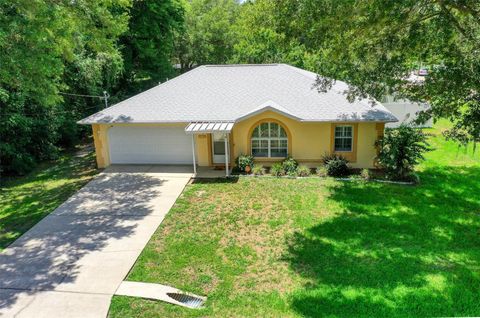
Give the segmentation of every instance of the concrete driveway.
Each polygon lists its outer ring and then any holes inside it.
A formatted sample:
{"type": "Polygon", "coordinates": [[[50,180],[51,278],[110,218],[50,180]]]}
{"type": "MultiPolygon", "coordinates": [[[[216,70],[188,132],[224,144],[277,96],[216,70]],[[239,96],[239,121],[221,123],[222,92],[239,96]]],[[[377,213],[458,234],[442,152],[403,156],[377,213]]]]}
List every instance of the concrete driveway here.
{"type": "Polygon", "coordinates": [[[112,166],[89,183],[53,212],[17,240],[0,255],[0,317],[103,317],[107,315],[112,296],[131,268],[142,250],[192,176],[191,167],[175,166],[112,166]]]}

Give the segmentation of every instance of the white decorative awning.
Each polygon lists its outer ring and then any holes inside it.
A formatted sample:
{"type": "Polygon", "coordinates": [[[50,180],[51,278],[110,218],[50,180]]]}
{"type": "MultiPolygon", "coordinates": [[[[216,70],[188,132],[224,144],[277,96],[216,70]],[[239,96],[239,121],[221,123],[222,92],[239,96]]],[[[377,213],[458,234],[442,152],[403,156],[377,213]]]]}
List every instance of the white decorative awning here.
{"type": "Polygon", "coordinates": [[[228,133],[232,130],[234,123],[233,121],[219,121],[215,122],[191,122],[185,129],[186,134],[194,134],[215,133],[228,133]]]}

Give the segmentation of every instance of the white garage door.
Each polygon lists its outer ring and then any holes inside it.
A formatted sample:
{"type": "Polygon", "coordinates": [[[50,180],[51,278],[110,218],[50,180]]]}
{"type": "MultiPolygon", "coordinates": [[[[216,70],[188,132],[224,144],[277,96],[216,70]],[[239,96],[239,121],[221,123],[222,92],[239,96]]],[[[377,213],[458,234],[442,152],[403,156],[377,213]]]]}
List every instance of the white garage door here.
{"type": "Polygon", "coordinates": [[[114,126],[109,129],[108,135],[110,154],[110,159],[112,164],[193,164],[192,151],[191,136],[185,134],[184,127],[150,127],[114,126]]]}

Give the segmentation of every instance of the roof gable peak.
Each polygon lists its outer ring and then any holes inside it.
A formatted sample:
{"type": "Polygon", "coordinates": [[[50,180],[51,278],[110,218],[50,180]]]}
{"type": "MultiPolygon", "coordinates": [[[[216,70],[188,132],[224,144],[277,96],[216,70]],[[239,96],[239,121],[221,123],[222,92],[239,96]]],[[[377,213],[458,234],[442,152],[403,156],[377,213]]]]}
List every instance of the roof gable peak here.
{"type": "Polygon", "coordinates": [[[250,111],[236,119],[236,122],[241,121],[261,113],[268,111],[272,111],[295,120],[300,120],[302,119],[296,116],[291,112],[287,109],[279,105],[279,104],[272,100],[268,100],[260,105],[256,108],[250,111]]]}

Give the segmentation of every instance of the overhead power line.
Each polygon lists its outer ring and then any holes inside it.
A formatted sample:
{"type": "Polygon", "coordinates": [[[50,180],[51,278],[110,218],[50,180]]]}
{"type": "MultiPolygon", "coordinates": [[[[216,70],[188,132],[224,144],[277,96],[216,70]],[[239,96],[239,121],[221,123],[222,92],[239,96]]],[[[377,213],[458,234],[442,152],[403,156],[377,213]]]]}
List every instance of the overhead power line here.
{"type": "MultiPolygon", "coordinates": [[[[60,111],[56,111],[44,113],[34,113],[26,112],[28,113],[22,112],[12,112],[0,113],[0,116],[21,115],[26,116],[36,116],[48,114],[48,115],[52,115],[66,113],[70,113],[76,110],[62,110],[60,111]]],[[[84,108],[81,110],[89,110],[97,108],[97,106],[92,106],[90,107],[84,108]]]]}
{"type": "Polygon", "coordinates": [[[60,93],[58,94],[71,96],[86,97],[98,98],[103,99],[104,97],[105,96],[98,95],[94,95],[78,94],[68,93],[62,92],[58,92],[60,93]]]}
{"type": "Polygon", "coordinates": [[[108,108],[108,98],[111,96],[106,92],[108,91],[103,91],[103,95],[94,95],[80,94],[76,94],[63,92],[59,92],[59,94],[63,95],[72,96],[84,97],[95,98],[103,99],[105,102],[105,108],[108,108]]]}
{"type": "MultiPolygon", "coordinates": [[[[98,98],[105,101],[105,108],[108,108],[108,98],[111,96],[106,92],[108,91],[103,91],[103,95],[98,95],[78,94],[62,92],[59,92],[59,94],[64,95],[78,97],[98,98]]],[[[14,115],[21,115],[30,117],[31,116],[36,116],[45,115],[42,113],[35,113],[13,112],[6,112],[4,113],[0,113],[0,117],[4,117],[14,115]]],[[[49,115],[61,114],[66,113],[70,113],[75,110],[64,110],[60,111],[48,112],[49,115]]],[[[93,106],[85,108],[82,110],[88,110],[97,108],[97,106],[93,106]]]]}

